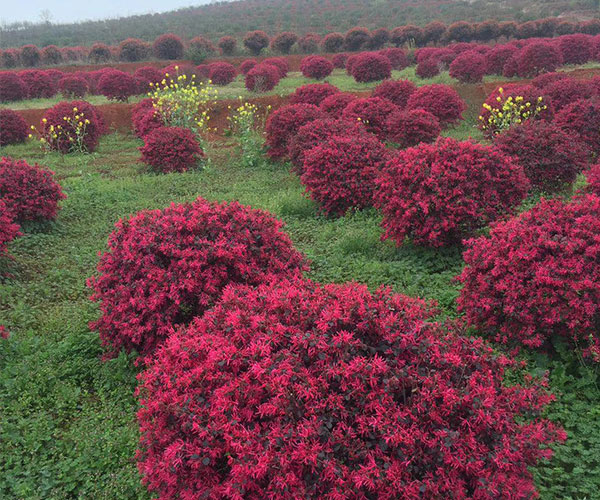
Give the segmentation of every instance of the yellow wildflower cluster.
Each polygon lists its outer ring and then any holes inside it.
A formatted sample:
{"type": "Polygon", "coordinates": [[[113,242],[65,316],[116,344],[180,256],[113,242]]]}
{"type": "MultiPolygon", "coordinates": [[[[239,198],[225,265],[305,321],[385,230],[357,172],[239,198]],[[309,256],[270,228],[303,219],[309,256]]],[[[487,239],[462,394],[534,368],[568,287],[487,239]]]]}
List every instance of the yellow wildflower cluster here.
{"type": "Polygon", "coordinates": [[[45,151],[57,150],[58,151],[72,153],[87,153],[87,147],[85,143],[86,130],[90,122],[77,107],[73,107],[73,114],[68,116],[63,116],[64,125],[47,125],[47,118],[42,118],[42,130],[38,131],[35,126],[31,125],[31,132],[28,137],[32,139],[35,132],[38,135],[41,147],[45,151]]]}
{"type": "MultiPolygon", "coordinates": [[[[261,131],[264,127],[264,123],[271,108],[270,104],[262,114],[257,105],[243,101],[240,95],[240,105],[234,109],[228,117],[230,132],[238,138],[240,146],[243,165],[247,167],[256,166],[259,162],[262,156],[262,149],[263,139],[261,135],[261,131]]],[[[228,109],[232,110],[232,106],[228,106],[228,109]]]]}
{"type": "Polygon", "coordinates": [[[516,124],[520,124],[525,121],[536,117],[543,111],[547,109],[547,105],[544,104],[541,96],[534,102],[525,101],[524,96],[519,96],[513,97],[504,95],[504,90],[501,86],[498,90],[500,95],[496,98],[497,103],[493,106],[484,102],[483,107],[490,113],[487,118],[480,116],[481,128],[486,131],[496,134],[516,124]]]}

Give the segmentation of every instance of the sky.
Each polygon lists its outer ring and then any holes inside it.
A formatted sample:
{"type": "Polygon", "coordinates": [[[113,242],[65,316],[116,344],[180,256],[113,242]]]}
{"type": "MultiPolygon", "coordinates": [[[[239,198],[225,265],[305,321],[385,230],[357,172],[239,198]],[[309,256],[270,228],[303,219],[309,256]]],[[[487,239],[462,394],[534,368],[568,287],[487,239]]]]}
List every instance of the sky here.
{"type": "Polygon", "coordinates": [[[94,20],[107,18],[122,17],[129,15],[168,11],[190,6],[210,3],[210,0],[0,0],[0,20],[3,24],[21,21],[39,22],[43,11],[49,12],[51,22],[57,23],[72,22],[90,19],[94,20]]]}

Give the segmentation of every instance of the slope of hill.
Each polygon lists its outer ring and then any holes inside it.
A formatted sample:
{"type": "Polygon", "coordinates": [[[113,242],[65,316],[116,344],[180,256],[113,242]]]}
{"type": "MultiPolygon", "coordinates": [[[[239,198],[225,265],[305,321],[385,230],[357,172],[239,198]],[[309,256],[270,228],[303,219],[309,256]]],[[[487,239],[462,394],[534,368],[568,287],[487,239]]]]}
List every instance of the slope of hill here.
{"type": "Polygon", "coordinates": [[[150,14],[98,21],[87,21],[70,24],[45,24],[19,23],[6,26],[0,31],[0,47],[11,47],[31,43],[41,46],[52,44],[61,45],[88,45],[96,41],[116,43],[130,36],[150,40],[165,32],[172,32],[187,38],[201,34],[214,39],[227,35],[239,36],[249,30],[262,29],[270,33],[291,30],[299,33],[316,32],[344,31],[353,26],[378,27],[390,27],[411,23],[422,25],[437,18],[447,22],[460,20],[479,21],[490,18],[521,21],[552,16],[562,16],[582,19],[597,16],[599,0],[342,0],[241,0],[230,2],[219,2],[202,6],[186,8],[159,14],[150,14]]]}

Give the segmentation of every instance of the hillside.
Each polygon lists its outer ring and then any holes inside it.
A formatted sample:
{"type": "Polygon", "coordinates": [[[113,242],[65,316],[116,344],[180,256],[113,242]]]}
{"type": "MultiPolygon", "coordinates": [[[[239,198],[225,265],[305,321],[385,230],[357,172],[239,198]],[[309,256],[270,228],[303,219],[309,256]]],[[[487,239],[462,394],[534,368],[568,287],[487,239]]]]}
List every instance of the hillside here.
{"type": "Polygon", "coordinates": [[[73,45],[88,45],[96,41],[116,43],[130,36],[150,40],[165,32],[172,32],[187,38],[201,34],[215,40],[225,34],[239,36],[249,30],[262,29],[271,34],[286,30],[292,30],[299,33],[314,32],[344,31],[353,26],[378,27],[390,27],[410,23],[421,25],[433,20],[440,19],[446,22],[461,20],[479,21],[490,18],[521,21],[552,16],[562,16],[580,19],[592,17],[598,14],[599,0],[539,0],[535,2],[528,0],[372,0],[244,0],[231,2],[221,2],[157,14],[142,15],[99,21],[88,21],[71,24],[43,24],[21,23],[4,26],[0,33],[0,47],[11,47],[31,43],[40,46],[55,44],[60,46],[73,45]]]}

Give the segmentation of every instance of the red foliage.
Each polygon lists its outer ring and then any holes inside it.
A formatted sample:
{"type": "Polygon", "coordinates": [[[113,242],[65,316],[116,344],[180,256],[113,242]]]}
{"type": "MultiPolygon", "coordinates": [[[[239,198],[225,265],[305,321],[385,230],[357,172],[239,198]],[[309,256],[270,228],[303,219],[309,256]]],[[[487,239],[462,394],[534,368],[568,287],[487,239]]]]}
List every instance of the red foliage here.
{"type": "Polygon", "coordinates": [[[390,39],[390,31],[385,28],[379,28],[374,30],[370,33],[370,37],[366,44],[366,48],[373,50],[382,49],[385,45],[390,39]]]}
{"type": "Polygon", "coordinates": [[[384,238],[390,238],[400,246],[408,236],[415,244],[438,247],[460,244],[463,238],[471,236],[478,230],[509,213],[521,202],[527,193],[529,185],[521,167],[504,155],[490,147],[468,142],[460,142],[450,138],[440,139],[434,144],[423,144],[402,151],[386,165],[378,181],[379,191],[376,201],[383,214],[384,238]]]}
{"type": "Polygon", "coordinates": [[[137,68],[133,76],[137,83],[138,89],[138,93],[143,94],[147,94],[151,90],[150,83],[156,84],[162,81],[163,77],[163,73],[158,69],[154,67],[148,66],[137,68]]]}
{"type": "Polygon", "coordinates": [[[593,50],[592,37],[582,34],[574,34],[559,37],[556,42],[561,55],[563,64],[584,64],[593,58],[593,50]]]}
{"type": "Polygon", "coordinates": [[[209,78],[213,84],[221,86],[227,85],[233,81],[237,75],[237,71],[235,67],[231,64],[226,62],[216,62],[209,65],[210,69],[209,74],[209,78]]]}
{"type": "Polygon", "coordinates": [[[246,75],[245,82],[245,87],[249,90],[255,92],[264,92],[272,90],[279,82],[280,78],[278,68],[270,64],[259,63],[250,69],[246,75]]]}
{"type": "Polygon", "coordinates": [[[370,134],[356,135],[333,136],[325,142],[320,143],[310,150],[305,152],[301,178],[302,183],[306,186],[306,191],[319,206],[320,210],[326,214],[342,216],[351,208],[361,209],[372,206],[375,186],[375,180],[380,169],[388,158],[388,151],[381,142],[370,134]]]}
{"type": "Polygon", "coordinates": [[[586,191],[594,194],[600,197],[600,163],[596,163],[587,171],[585,175],[587,183],[586,187],[586,191]]]}
{"type": "Polygon", "coordinates": [[[472,24],[465,21],[458,21],[448,26],[445,34],[445,38],[450,41],[463,42],[468,42],[474,38],[474,27],[472,24]]]}
{"type": "MultiPolygon", "coordinates": [[[[17,237],[21,235],[19,226],[14,221],[14,216],[11,210],[10,211],[5,202],[0,197],[0,257],[7,256],[7,244],[14,240],[17,237]]],[[[7,332],[0,326],[0,333],[7,332]]]]}
{"type": "Polygon", "coordinates": [[[325,98],[340,92],[338,88],[328,83],[317,83],[313,84],[308,84],[297,88],[294,93],[290,94],[289,100],[290,104],[296,104],[300,103],[311,104],[318,106],[322,103],[325,98]]]}
{"type": "Polygon", "coordinates": [[[87,81],[83,78],[77,76],[71,75],[67,75],[59,80],[58,85],[58,89],[61,94],[66,98],[81,98],[85,96],[89,89],[87,81]]]}
{"type": "Polygon", "coordinates": [[[580,99],[586,99],[592,97],[596,92],[594,87],[587,81],[583,81],[566,78],[551,83],[544,87],[544,93],[548,95],[555,111],[558,112],[565,107],[580,99]]]}
{"type": "Polygon", "coordinates": [[[241,73],[246,76],[248,72],[257,65],[257,61],[254,59],[246,59],[241,63],[239,68],[241,73]]]}
{"type": "Polygon", "coordinates": [[[271,40],[271,49],[272,49],[283,54],[289,54],[292,47],[298,40],[298,34],[291,32],[282,32],[277,35],[271,40]]]}
{"type": "Polygon", "coordinates": [[[135,105],[132,110],[132,124],[135,135],[140,138],[144,138],[144,136],[152,130],[164,126],[164,123],[159,114],[155,110],[152,104],[152,99],[144,99],[135,105]]]}
{"type": "Polygon", "coordinates": [[[419,63],[423,62],[429,59],[435,59],[447,67],[452,62],[457,55],[458,54],[449,48],[427,47],[424,48],[420,48],[415,51],[416,62],[419,63]]]}
{"type": "Polygon", "coordinates": [[[57,91],[57,86],[49,75],[45,71],[39,70],[24,70],[18,74],[27,87],[27,98],[49,98],[54,96],[57,91]]]}
{"type": "Polygon", "coordinates": [[[204,81],[208,80],[210,72],[210,65],[206,64],[200,64],[194,68],[193,74],[195,74],[198,81],[204,81]]]}
{"type": "Polygon", "coordinates": [[[405,44],[412,45],[419,45],[422,40],[424,35],[422,29],[416,26],[412,25],[405,25],[393,29],[390,35],[390,41],[397,47],[405,44]]]}
{"type": "Polygon", "coordinates": [[[373,97],[378,97],[386,99],[392,102],[399,108],[404,109],[406,106],[408,99],[417,89],[416,85],[411,80],[386,80],[377,86],[374,90],[372,94],[373,97]]]}
{"type": "Polygon", "coordinates": [[[22,46],[20,52],[20,59],[23,66],[28,67],[38,66],[41,61],[41,54],[38,48],[35,45],[30,44],[22,46]]]}
{"type": "Polygon", "coordinates": [[[199,51],[203,53],[207,56],[212,56],[217,52],[217,48],[215,46],[211,41],[206,38],[202,36],[196,36],[189,41],[189,46],[193,49],[199,51]]]}
{"type": "Polygon", "coordinates": [[[558,49],[552,43],[540,41],[542,42],[533,42],[528,44],[520,51],[517,57],[518,75],[522,77],[533,77],[545,72],[554,72],[562,63],[562,58],[558,49]]]}
{"type": "Polygon", "coordinates": [[[28,136],[28,126],[24,119],[14,111],[6,108],[0,108],[0,146],[5,146],[9,144],[16,144],[25,142],[28,136]]]}
{"type": "Polygon", "coordinates": [[[7,68],[14,68],[19,65],[20,61],[20,51],[17,49],[8,49],[0,51],[0,66],[7,68]]]}
{"type": "Polygon", "coordinates": [[[487,74],[502,75],[505,66],[508,61],[517,54],[518,48],[513,45],[507,44],[502,45],[497,45],[487,52],[485,56],[486,61],[485,64],[485,70],[487,74]]]}
{"type": "Polygon", "coordinates": [[[103,73],[98,82],[98,91],[108,99],[127,102],[130,96],[137,95],[138,93],[138,82],[131,74],[115,69],[111,69],[103,73]]]}
{"type": "Polygon", "coordinates": [[[359,121],[363,123],[367,131],[374,134],[381,139],[385,139],[387,133],[386,122],[391,113],[399,111],[398,107],[386,99],[378,97],[371,97],[369,98],[358,98],[351,101],[342,113],[343,119],[354,122],[359,121]]]}
{"type": "Polygon", "coordinates": [[[237,45],[237,41],[234,37],[228,36],[222,36],[218,42],[218,46],[221,51],[222,55],[232,55],[235,51],[237,45]]]}
{"type": "Polygon", "coordinates": [[[200,160],[204,158],[204,153],[194,135],[189,129],[178,127],[171,127],[164,126],[153,128],[144,135],[144,146],[139,148],[140,152],[142,153],[141,160],[148,165],[155,171],[163,173],[176,172],[183,172],[197,167],[200,160]]]}
{"type": "Polygon", "coordinates": [[[302,53],[313,53],[317,51],[321,40],[320,36],[316,33],[307,33],[298,40],[297,44],[299,48],[302,53]]]}
{"type": "Polygon", "coordinates": [[[273,286],[227,288],[219,305],[186,328],[172,335],[140,378],[138,419],[141,437],[137,463],[144,482],[163,499],[194,498],[298,499],[371,498],[417,500],[456,498],[497,499],[499,490],[509,499],[534,498],[536,489],[529,468],[552,454],[547,445],[566,438],[564,431],[540,416],[552,398],[537,380],[528,379],[524,385],[507,385],[503,379],[512,362],[496,354],[481,340],[431,322],[431,306],[423,301],[392,293],[387,288],[370,293],[364,284],[320,285],[311,283],[283,282],[273,286]]]}
{"type": "Polygon", "coordinates": [[[440,61],[435,57],[431,57],[422,61],[418,63],[416,68],[415,73],[418,77],[423,79],[432,78],[440,74],[442,65],[440,61]]]}
{"type": "Polygon", "coordinates": [[[530,82],[535,87],[542,89],[544,89],[549,85],[557,81],[571,78],[566,73],[558,72],[552,72],[550,73],[546,73],[539,75],[530,82]]]}
{"type": "Polygon", "coordinates": [[[348,104],[353,101],[357,98],[354,94],[340,92],[329,96],[324,99],[323,100],[320,105],[320,109],[330,115],[331,117],[336,118],[340,117],[343,111],[348,105],[348,104]]]}
{"type": "Polygon", "coordinates": [[[334,68],[332,62],[325,58],[320,56],[306,56],[301,62],[300,69],[304,77],[320,80],[325,78],[331,74],[334,68]]]}
{"type": "Polygon", "coordinates": [[[579,136],[591,149],[596,154],[600,153],[600,135],[598,132],[600,129],[600,99],[596,98],[579,100],[563,108],[556,116],[555,123],[565,130],[570,131],[579,136]]]}
{"type": "Polygon", "coordinates": [[[192,203],[171,206],[162,210],[142,211],[127,220],[120,220],[108,241],[108,251],[103,254],[98,265],[98,276],[89,280],[89,285],[94,291],[92,299],[100,302],[101,317],[90,326],[99,332],[103,345],[109,349],[109,355],[116,355],[122,348],[129,350],[135,349],[142,354],[150,354],[180,325],[188,324],[193,318],[200,316],[217,302],[225,286],[236,282],[254,286],[264,282],[270,284],[275,277],[299,277],[306,268],[304,257],[294,249],[288,236],[280,230],[283,224],[265,212],[235,203],[215,203],[199,198],[192,203]]]}
{"type": "Polygon", "coordinates": [[[370,37],[370,33],[368,29],[363,27],[356,27],[347,31],[344,37],[344,45],[347,50],[352,51],[358,51],[369,41],[370,37]]]}
{"type": "Polygon", "coordinates": [[[423,42],[426,43],[431,42],[435,44],[439,42],[446,31],[447,27],[443,22],[437,21],[432,21],[426,25],[423,29],[423,42]]]}
{"type": "Polygon", "coordinates": [[[119,58],[124,61],[131,62],[140,61],[148,58],[150,54],[150,45],[141,40],[133,38],[128,38],[120,43],[118,50],[119,58]]]}
{"type": "Polygon", "coordinates": [[[348,57],[349,56],[345,53],[338,53],[340,54],[335,54],[332,59],[332,63],[335,69],[336,68],[341,69],[345,68],[348,57]]]}
{"type": "Polygon", "coordinates": [[[465,51],[456,57],[449,67],[449,73],[452,78],[456,78],[460,83],[477,83],[481,82],[486,71],[486,60],[485,56],[476,51],[465,51]]]}
{"type": "Polygon", "coordinates": [[[45,70],[46,75],[50,78],[54,85],[57,86],[60,79],[64,77],[65,76],[71,75],[74,73],[63,73],[62,71],[52,68],[45,70]]]}
{"type": "Polygon", "coordinates": [[[281,78],[285,78],[289,70],[289,65],[286,58],[282,57],[275,57],[271,58],[267,58],[260,62],[263,64],[270,64],[274,66],[278,69],[280,79],[281,78]]]}
{"type": "Polygon", "coordinates": [[[184,54],[184,46],[180,37],[172,33],[168,33],[159,36],[155,39],[152,47],[154,56],[159,59],[173,60],[182,58],[184,54]]]}
{"type": "Polygon", "coordinates": [[[258,55],[265,48],[269,45],[269,38],[265,32],[260,30],[255,30],[257,31],[248,32],[245,37],[243,41],[244,46],[254,55],[258,55]]]}
{"type": "Polygon", "coordinates": [[[443,126],[444,125],[457,122],[462,119],[462,113],[466,109],[466,105],[455,90],[449,86],[441,84],[434,84],[418,88],[409,98],[406,106],[408,110],[417,109],[422,109],[429,112],[438,118],[443,126]]]}
{"type": "Polygon", "coordinates": [[[332,32],[327,34],[323,39],[321,43],[322,47],[325,52],[333,53],[340,52],[344,47],[344,35],[336,32],[332,32]]]}
{"type": "Polygon", "coordinates": [[[44,65],[55,65],[61,63],[63,60],[63,56],[59,48],[55,45],[48,45],[41,50],[41,60],[44,65]]]}
{"type": "Polygon", "coordinates": [[[409,61],[404,50],[400,48],[387,48],[378,51],[379,54],[384,56],[389,60],[393,70],[401,70],[409,66],[409,61]]]}
{"type": "Polygon", "coordinates": [[[575,181],[577,174],[583,171],[587,165],[590,152],[586,145],[574,134],[564,131],[559,127],[551,122],[539,121],[528,121],[521,125],[514,125],[494,138],[494,144],[497,149],[516,160],[522,167],[532,186],[548,192],[559,190],[567,183],[571,183],[575,181]]]}
{"type": "Polygon", "coordinates": [[[460,310],[465,312],[468,323],[492,335],[499,342],[536,348],[543,346],[555,335],[567,338],[597,361],[600,341],[597,325],[600,314],[600,246],[597,235],[600,231],[600,198],[586,194],[567,203],[558,199],[544,200],[527,212],[494,227],[489,236],[469,241],[464,257],[466,265],[459,279],[464,285],[458,300],[460,310]]]}
{"type": "Polygon", "coordinates": [[[268,148],[268,155],[272,158],[283,158],[287,153],[287,147],[288,143],[301,126],[314,120],[325,117],[325,113],[313,104],[299,103],[283,106],[268,116],[265,127],[266,145],[268,148]]]}
{"type": "Polygon", "coordinates": [[[9,157],[1,157],[0,162],[0,197],[10,210],[15,221],[21,222],[25,221],[43,219],[51,220],[55,219],[59,208],[57,202],[66,198],[59,184],[53,178],[54,172],[45,169],[36,164],[32,166],[22,160],[15,160],[9,157]]]}
{"type": "Polygon", "coordinates": [[[422,142],[427,143],[434,142],[441,132],[441,127],[438,119],[432,114],[421,109],[413,110],[399,110],[394,112],[389,115],[385,123],[387,139],[399,145],[400,148],[406,148],[415,146],[422,142]]]}
{"type": "Polygon", "coordinates": [[[383,80],[391,77],[391,64],[389,59],[381,54],[366,52],[358,55],[353,61],[351,70],[351,74],[356,81],[363,83],[383,80]]]}

